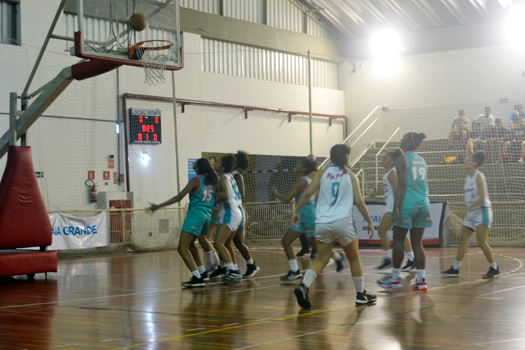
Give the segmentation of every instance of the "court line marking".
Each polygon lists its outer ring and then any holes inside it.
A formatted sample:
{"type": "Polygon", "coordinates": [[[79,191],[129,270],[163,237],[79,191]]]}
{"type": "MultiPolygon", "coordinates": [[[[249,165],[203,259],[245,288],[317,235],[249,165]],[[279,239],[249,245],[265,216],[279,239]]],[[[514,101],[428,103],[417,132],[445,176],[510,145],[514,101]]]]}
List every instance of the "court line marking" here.
{"type": "Polygon", "coordinates": [[[239,293],[244,292],[250,291],[263,289],[276,287],[280,287],[281,286],[280,284],[278,285],[266,286],[262,287],[246,289],[234,291],[228,292],[227,294],[239,293]]]}
{"type": "Polygon", "coordinates": [[[226,327],[240,325],[240,323],[233,323],[229,324],[225,324],[221,326],[226,327]]]}
{"type": "MultiPolygon", "coordinates": [[[[121,350],[150,344],[175,340],[190,337],[197,336],[224,331],[240,328],[244,328],[272,322],[285,320],[293,318],[297,318],[301,317],[333,311],[352,307],[356,307],[355,304],[348,304],[343,306],[323,310],[301,313],[303,314],[295,314],[278,318],[273,318],[273,319],[234,326],[210,330],[202,332],[172,337],[149,342],[135,344],[111,349],[112,350],[121,350]]],[[[479,279],[477,280],[431,288],[427,292],[438,290],[448,289],[452,287],[464,286],[467,285],[490,281],[487,279],[479,279]]],[[[414,291],[402,293],[382,298],[380,300],[387,300],[412,295],[420,294],[422,292],[414,291]]],[[[511,277],[511,276],[525,274],[525,272],[520,272],[522,273],[505,275],[499,278],[501,279],[511,277]]],[[[318,331],[301,335],[303,336],[325,332],[326,331],[318,331]]],[[[251,345],[250,347],[253,347],[266,344],[264,343],[251,345]]],[[[349,326],[348,325],[335,327],[335,329],[349,326]]],[[[273,341],[276,342],[288,339],[287,338],[273,341]]],[[[366,321],[364,322],[369,322],[376,321],[377,319],[366,321]]],[[[244,349],[247,347],[236,349],[239,350],[244,349]]],[[[384,319],[384,317],[380,317],[379,319],[384,319]]],[[[466,346],[473,344],[464,344],[466,346]]]]}
{"type": "MultiPolygon", "coordinates": [[[[116,295],[105,296],[89,298],[67,300],[63,301],[59,301],[43,303],[23,304],[14,305],[6,306],[0,306],[0,310],[5,309],[26,307],[46,305],[56,305],[60,306],[61,303],[67,303],[89,301],[95,300],[110,299],[122,297],[150,294],[160,293],[179,290],[187,289],[188,288],[177,287],[172,288],[164,289],[153,291],[141,292],[116,295]]],[[[278,273],[277,275],[263,276],[251,278],[252,281],[255,280],[271,278],[283,275],[278,273]]],[[[207,284],[207,286],[216,285],[223,283],[221,282],[213,282],[207,284]]],[[[481,252],[470,252],[465,255],[473,255],[483,253],[481,252]]],[[[441,259],[449,256],[433,258],[431,259],[441,259]]],[[[104,257],[95,257],[91,259],[100,259],[104,257]]],[[[332,263],[332,265],[334,260],[330,259],[332,263]]],[[[494,249],[493,251],[499,251],[494,249]]],[[[2,315],[0,313],[0,318],[2,315]]]]}
{"type": "MultiPolygon", "coordinates": [[[[88,298],[49,302],[43,303],[23,304],[4,306],[0,306],[0,310],[5,309],[17,308],[26,307],[48,305],[53,305],[57,304],[59,306],[63,303],[68,303],[88,301],[97,300],[108,299],[149,294],[156,294],[173,291],[184,290],[189,288],[179,287],[173,287],[175,288],[162,289],[160,290],[131,293],[88,298]]],[[[250,279],[251,281],[279,277],[283,275],[282,273],[279,274],[266,276],[254,277],[250,279]]],[[[224,284],[220,281],[216,282],[212,282],[205,285],[208,286],[222,285],[224,284]]],[[[0,318],[2,315],[0,313],[0,318]]]]}
{"type": "Polygon", "coordinates": [[[207,328],[203,327],[200,327],[202,328],[197,328],[186,330],[186,332],[195,331],[199,330],[203,330],[207,328]]]}

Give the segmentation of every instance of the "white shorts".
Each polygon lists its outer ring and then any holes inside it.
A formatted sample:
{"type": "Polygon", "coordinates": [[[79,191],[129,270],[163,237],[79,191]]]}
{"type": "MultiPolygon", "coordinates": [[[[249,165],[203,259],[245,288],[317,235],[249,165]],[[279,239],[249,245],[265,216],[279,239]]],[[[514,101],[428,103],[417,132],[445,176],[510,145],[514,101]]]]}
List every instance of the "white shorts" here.
{"type": "Polygon", "coordinates": [[[240,207],[233,207],[229,208],[224,208],[219,211],[218,223],[220,224],[225,223],[231,231],[237,231],[244,220],[244,213],[240,207]]]}
{"type": "Polygon", "coordinates": [[[317,241],[328,244],[333,243],[336,238],[338,239],[340,244],[344,247],[351,243],[356,239],[357,235],[357,230],[354,221],[352,217],[348,217],[331,223],[316,223],[315,232],[315,237],[317,241]]]}
{"type": "Polygon", "coordinates": [[[463,225],[473,231],[480,225],[485,225],[490,229],[493,218],[493,213],[491,208],[478,208],[467,213],[467,214],[463,222],[463,225]]]}

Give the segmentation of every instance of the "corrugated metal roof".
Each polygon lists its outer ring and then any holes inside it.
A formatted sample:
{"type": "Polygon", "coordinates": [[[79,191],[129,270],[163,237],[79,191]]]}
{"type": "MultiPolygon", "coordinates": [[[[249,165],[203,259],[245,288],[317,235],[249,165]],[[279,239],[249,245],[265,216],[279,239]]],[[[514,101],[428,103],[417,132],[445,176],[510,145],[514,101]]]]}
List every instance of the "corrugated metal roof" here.
{"type": "Polygon", "coordinates": [[[504,21],[510,9],[525,4],[524,0],[300,0],[319,16],[334,26],[347,38],[364,39],[381,29],[392,28],[402,33],[433,31],[435,30],[469,26],[495,22],[504,21]]]}

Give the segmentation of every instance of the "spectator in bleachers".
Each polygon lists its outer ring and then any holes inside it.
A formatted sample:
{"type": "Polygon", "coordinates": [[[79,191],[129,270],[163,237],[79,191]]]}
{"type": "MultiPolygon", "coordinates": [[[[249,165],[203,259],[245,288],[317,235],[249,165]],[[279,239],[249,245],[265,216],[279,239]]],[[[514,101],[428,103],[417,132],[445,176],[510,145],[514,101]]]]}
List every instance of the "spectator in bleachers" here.
{"type": "Polygon", "coordinates": [[[484,150],[485,146],[485,139],[486,133],[483,133],[480,123],[476,121],[472,121],[472,129],[469,133],[469,138],[467,142],[467,147],[466,154],[467,158],[477,150],[484,150]]]}
{"type": "Polygon", "coordinates": [[[505,153],[511,155],[514,162],[519,156],[518,162],[522,164],[525,153],[525,123],[516,121],[516,122],[510,133],[510,140],[506,144],[506,149],[505,153]]]}
{"type": "Polygon", "coordinates": [[[522,110],[522,106],[521,104],[517,104],[515,105],[514,106],[514,111],[511,115],[509,121],[510,119],[510,128],[512,129],[525,121],[525,114],[522,110]]]}
{"type": "Polygon", "coordinates": [[[454,144],[454,140],[460,140],[462,147],[465,147],[468,139],[468,125],[470,121],[469,119],[465,117],[465,110],[459,110],[458,116],[453,119],[449,135],[449,148],[452,149],[454,144]]]}
{"type": "Polygon", "coordinates": [[[485,135],[485,139],[487,148],[497,151],[499,157],[501,154],[505,147],[505,143],[511,139],[509,130],[503,127],[503,121],[499,118],[495,118],[495,127],[490,127],[487,133],[484,130],[485,135]]]}
{"type": "Polygon", "coordinates": [[[485,106],[485,112],[484,114],[480,114],[479,116],[475,118],[475,121],[479,122],[481,126],[482,130],[488,129],[490,125],[491,126],[495,126],[495,120],[493,116],[491,114],[491,108],[487,106],[486,108],[485,106]]]}

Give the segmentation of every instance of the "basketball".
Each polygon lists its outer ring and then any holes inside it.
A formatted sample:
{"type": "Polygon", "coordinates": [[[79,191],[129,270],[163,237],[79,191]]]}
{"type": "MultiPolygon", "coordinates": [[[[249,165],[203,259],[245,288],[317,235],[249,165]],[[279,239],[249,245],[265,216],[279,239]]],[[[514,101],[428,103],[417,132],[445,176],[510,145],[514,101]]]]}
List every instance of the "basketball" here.
{"type": "Polygon", "coordinates": [[[135,30],[137,31],[141,31],[145,29],[147,27],[147,23],[146,19],[144,15],[140,13],[135,13],[130,17],[129,22],[130,26],[135,30]]]}

